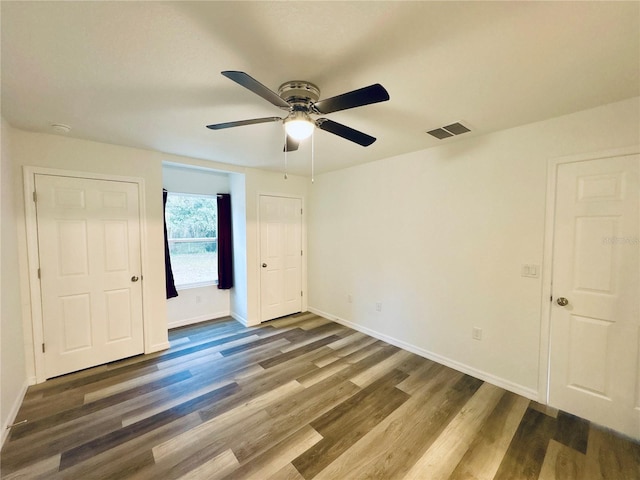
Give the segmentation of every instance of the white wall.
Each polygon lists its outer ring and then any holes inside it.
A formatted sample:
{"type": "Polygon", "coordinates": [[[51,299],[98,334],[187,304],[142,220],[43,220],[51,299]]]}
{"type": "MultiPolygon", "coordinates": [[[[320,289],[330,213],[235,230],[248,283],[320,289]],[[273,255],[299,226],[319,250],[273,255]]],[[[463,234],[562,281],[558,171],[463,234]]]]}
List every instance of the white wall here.
{"type": "Polygon", "coordinates": [[[162,170],[163,172],[163,186],[170,192],[186,193],[206,195],[215,195],[219,193],[229,193],[229,173],[223,172],[207,168],[177,163],[163,162],[162,170]]]}
{"type": "MultiPolygon", "coordinates": [[[[307,252],[306,212],[307,208],[307,199],[310,181],[305,177],[290,175],[285,180],[282,173],[253,170],[246,170],[245,177],[246,209],[246,247],[247,269],[247,309],[246,313],[247,325],[256,325],[260,323],[260,268],[258,199],[260,194],[290,196],[302,198],[304,212],[303,217],[303,251],[307,252]]],[[[303,255],[303,262],[303,312],[307,307],[308,288],[307,283],[307,255],[303,255]]]]}
{"type": "MultiPolygon", "coordinates": [[[[222,165],[206,161],[177,156],[176,160],[167,160],[176,166],[188,166],[200,168],[211,168],[229,173],[229,191],[231,195],[234,255],[234,286],[230,291],[230,314],[237,320],[246,325],[256,325],[260,323],[259,311],[260,293],[258,209],[258,198],[260,194],[294,196],[302,198],[304,206],[308,194],[309,178],[291,175],[285,180],[282,173],[222,165]]],[[[303,292],[307,293],[306,256],[303,262],[303,292]]],[[[303,233],[303,245],[306,252],[306,227],[303,233]]],[[[303,299],[303,309],[307,308],[306,295],[303,299]]],[[[305,223],[306,212],[302,219],[305,223]]]]}
{"type": "MultiPolygon", "coordinates": [[[[215,284],[193,288],[183,288],[177,287],[179,296],[167,300],[167,311],[168,329],[222,317],[229,315],[230,311],[230,290],[219,290],[215,284]]],[[[163,186],[168,192],[213,195],[230,192],[229,181],[229,175],[223,172],[219,172],[208,169],[181,164],[169,164],[165,162],[162,167],[163,175],[163,186]]]]}
{"type": "Polygon", "coordinates": [[[13,422],[27,387],[27,374],[25,365],[24,342],[21,318],[20,285],[16,280],[20,275],[18,260],[17,229],[14,205],[14,168],[12,163],[11,138],[13,131],[2,118],[0,137],[1,150],[0,155],[0,219],[1,223],[0,250],[0,386],[0,427],[2,431],[1,442],[3,443],[8,433],[7,426],[13,422]]]}
{"type": "Polygon", "coordinates": [[[246,192],[246,177],[244,174],[233,173],[229,175],[231,199],[232,221],[233,248],[234,254],[233,264],[234,282],[234,286],[230,292],[230,314],[237,320],[245,325],[248,325],[248,319],[247,306],[248,302],[247,253],[246,208],[247,201],[246,192]]]}
{"type": "MultiPolygon", "coordinates": [[[[145,351],[150,352],[168,348],[164,272],[164,249],[163,238],[161,154],[154,152],[52,135],[25,132],[15,129],[12,154],[15,166],[14,179],[15,185],[22,185],[22,166],[35,166],[83,172],[143,178],[145,183],[144,210],[146,217],[146,242],[143,246],[146,258],[146,269],[144,273],[143,295],[145,310],[145,351]]],[[[18,244],[21,263],[20,282],[22,289],[22,308],[26,337],[31,338],[32,333],[27,262],[23,188],[19,187],[15,198],[18,223],[18,244]]],[[[35,369],[33,362],[34,354],[32,345],[27,344],[27,366],[31,377],[35,369]]]]}
{"type": "MultiPolygon", "coordinates": [[[[13,195],[17,232],[18,257],[20,264],[18,275],[21,296],[20,314],[24,330],[26,371],[30,382],[35,382],[35,373],[28,272],[22,170],[22,166],[33,166],[111,175],[137,177],[145,180],[145,210],[147,225],[145,253],[148,259],[148,268],[144,275],[145,288],[144,292],[145,312],[150,323],[146,336],[146,352],[167,348],[168,312],[164,280],[164,254],[162,208],[163,164],[212,170],[229,173],[228,189],[232,196],[234,231],[234,267],[236,271],[235,286],[230,292],[229,309],[233,316],[246,324],[258,324],[259,287],[258,231],[256,226],[258,194],[262,193],[300,196],[306,199],[308,179],[290,175],[288,180],[282,179],[282,174],[232,166],[209,161],[145,150],[76,139],[62,136],[28,132],[11,128],[12,144],[11,158],[13,166],[13,195]]],[[[12,357],[8,368],[19,368],[23,356],[12,357]]],[[[306,294],[306,265],[303,283],[306,294]]]]}
{"type": "Polygon", "coordinates": [[[520,277],[521,264],[542,265],[547,159],[561,156],[640,144],[640,102],[637,98],[558,118],[449,144],[318,176],[310,190],[309,237],[309,308],[336,318],[355,327],[528,396],[537,398],[542,300],[540,279],[520,277]],[[483,340],[472,340],[472,327],[483,328],[483,340]],[[375,302],[382,302],[382,312],[376,312],[375,302]]]}

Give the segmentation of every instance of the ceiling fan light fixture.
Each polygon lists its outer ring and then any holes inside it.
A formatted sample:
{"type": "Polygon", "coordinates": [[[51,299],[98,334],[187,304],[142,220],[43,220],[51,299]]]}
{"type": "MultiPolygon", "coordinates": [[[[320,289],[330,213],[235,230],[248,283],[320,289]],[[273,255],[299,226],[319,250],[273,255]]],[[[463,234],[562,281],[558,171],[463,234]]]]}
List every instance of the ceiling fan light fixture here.
{"type": "Polygon", "coordinates": [[[311,119],[307,113],[302,111],[293,111],[284,121],[284,127],[287,135],[296,140],[301,141],[311,136],[315,127],[315,123],[311,119]]]}

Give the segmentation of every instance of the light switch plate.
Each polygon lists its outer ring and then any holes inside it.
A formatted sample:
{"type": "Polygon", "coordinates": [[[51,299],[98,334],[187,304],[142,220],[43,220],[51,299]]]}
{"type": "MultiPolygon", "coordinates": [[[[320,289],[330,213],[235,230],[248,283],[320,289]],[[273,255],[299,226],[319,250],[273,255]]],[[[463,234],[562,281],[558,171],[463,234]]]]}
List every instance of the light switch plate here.
{"type": "Polygon", "coordinates": [[[521,268],[521,276],[526,277],[538,278],[540,274],[540,267],[539,265],[531,264],[523,264],[521,268]]]}

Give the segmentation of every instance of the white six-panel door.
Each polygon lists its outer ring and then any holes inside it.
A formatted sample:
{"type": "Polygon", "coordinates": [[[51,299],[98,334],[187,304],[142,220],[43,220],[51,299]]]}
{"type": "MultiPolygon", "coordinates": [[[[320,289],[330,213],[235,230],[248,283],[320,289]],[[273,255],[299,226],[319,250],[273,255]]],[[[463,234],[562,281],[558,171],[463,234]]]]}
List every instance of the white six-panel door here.
{"type": "Polygon", "coordinates": [[[48,378],[138,354],[143,352],[143,333],[138,185],[133,183],[36,174],[35,179],[38,240],[40,267],[45,366],[45,373],[48,378]]]}
{"type": "Polygon", "coordinates": [[[293,198],[261,195],[259,202],[260,228],[260,251],[261,265],[260,269],[261,309],[261,321],[265,321],[301,311],[302,304],[302,201],[298,198],[293,198]]]}
{"type": "Polygon", "coordinates": [[[550,370],[549,399],[551,405],[640,439],[640,260],[640,231],[639,227],[640,207],[639,185],[640,155],[628,155],[620,157],[563,164],[558,166],[554,233],[550,353],[550,370]]]}

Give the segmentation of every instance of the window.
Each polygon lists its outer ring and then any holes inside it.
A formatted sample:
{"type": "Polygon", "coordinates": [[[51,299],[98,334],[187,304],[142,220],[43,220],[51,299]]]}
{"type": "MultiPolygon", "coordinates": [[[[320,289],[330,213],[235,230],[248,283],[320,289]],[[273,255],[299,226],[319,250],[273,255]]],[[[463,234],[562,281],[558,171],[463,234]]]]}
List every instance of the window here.
{"type": "Polygon", "coordinates": [[[185,288],[217,284],[217,201],[215,196],[184,194],[169,192],[167,198],[167,202],[165,212],[170,255],[176,288],[185,288]]]}

